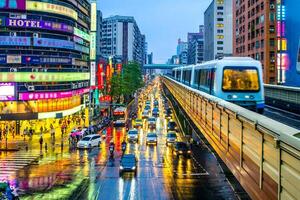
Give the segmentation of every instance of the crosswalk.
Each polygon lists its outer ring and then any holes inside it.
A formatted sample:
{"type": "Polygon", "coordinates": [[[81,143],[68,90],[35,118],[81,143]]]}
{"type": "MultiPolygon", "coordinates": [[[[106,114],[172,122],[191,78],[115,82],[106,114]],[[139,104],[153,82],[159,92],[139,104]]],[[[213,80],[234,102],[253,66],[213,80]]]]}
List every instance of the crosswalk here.
{"type": "Polygon", "coordinates": [[[17,153],[3,157],[0,157],[0,181],[9,177],[17,175],[18,171],[21,170],[22,170],[30,165],[31,165],[38,162],[40,155],[38,154],[18,153],[17,153]]]}

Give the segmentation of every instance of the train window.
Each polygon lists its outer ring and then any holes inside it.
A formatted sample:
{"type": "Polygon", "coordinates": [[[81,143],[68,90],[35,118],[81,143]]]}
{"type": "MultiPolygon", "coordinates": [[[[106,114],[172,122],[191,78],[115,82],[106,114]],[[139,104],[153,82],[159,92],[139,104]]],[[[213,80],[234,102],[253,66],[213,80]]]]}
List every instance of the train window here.
{"type": "Polygon", "coordinates": [[[172,73],[172,77],[175,78],[175,71],[173,69],[172,73]]]}
{"type": "Polygon", "coordinates": [[[256,68],[233,68],[228,67],[230,68],[225,68],[223,72],[223,83],[222,87],[223,91],[259,91],[259,77],[258,72],[256,68]]]}
{"type": "Polygon", "coordinates": [[[200,70],[195,70],[194,74],[195,72],[194,77],[194,85],[193,86],[198,89],[199,83],[200,70]]]}

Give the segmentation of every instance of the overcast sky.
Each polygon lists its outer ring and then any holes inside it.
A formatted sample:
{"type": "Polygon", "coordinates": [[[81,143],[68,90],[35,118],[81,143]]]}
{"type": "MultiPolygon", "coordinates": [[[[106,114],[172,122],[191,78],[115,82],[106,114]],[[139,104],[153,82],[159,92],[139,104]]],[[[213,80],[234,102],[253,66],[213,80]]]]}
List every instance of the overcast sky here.
{"type": "Polygon", "coordinates": [[[197,32],[199,25],[204,23],[204,12],[212,0],[98,0],[98,7],[102,12],[104,17],[108,17],[112,15],[117,15],[134,16],[142,33],[146,35],[146,40],[148,43],[148,53],[153,52],[154,54],[154,63],[165,63],[172,55],[176,54],[177,39],[180,38],[185,41],[187,37],[187,32],[197,32]]]}

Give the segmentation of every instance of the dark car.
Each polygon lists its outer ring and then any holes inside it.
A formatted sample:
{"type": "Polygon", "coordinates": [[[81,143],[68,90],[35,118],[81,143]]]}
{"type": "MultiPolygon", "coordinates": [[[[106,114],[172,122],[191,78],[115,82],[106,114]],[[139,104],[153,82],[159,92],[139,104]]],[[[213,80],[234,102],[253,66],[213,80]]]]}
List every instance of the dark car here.
{"type": "Polygon", "coordinates": [[[171,119],[172,117],[172,115],[173,113],[171,108],[167,108],[165,112],[165,118],[167,119],[171,119]]]}
{"type": "Polygon", "coordinates": [[[158,107],[159,103],[158,100],[155,100],[154,102],[154,106],[157,107],[158,107]]]}
{"type": "Polygon", "coordinates": [[[152,111],[152,116],[157,117],[159,117],[159,110],[156,106],[152,111]]]}
{"type": "Polygon", "coordinates": [[[169,121],[167,127],[167,132],[172,131],[177,131],[177,125],[175,121],[169,121]]]}
{"type": "Polygon", "coordinates": [[[172,147],[172,153],[177,156],[178,156],[182,155],[186,157],[190,157],[191,156],[191,152],[190,148],[188,144],[184,142],[176,142],[172,147]]]}
{"type": "Polygon", "coordinates": [[[122,176],[124,172],[134,172],[135,177],[137,173],[137,160],[134,154],[126,154],[121,158],[119,172],[120,176],[122,176]]]}

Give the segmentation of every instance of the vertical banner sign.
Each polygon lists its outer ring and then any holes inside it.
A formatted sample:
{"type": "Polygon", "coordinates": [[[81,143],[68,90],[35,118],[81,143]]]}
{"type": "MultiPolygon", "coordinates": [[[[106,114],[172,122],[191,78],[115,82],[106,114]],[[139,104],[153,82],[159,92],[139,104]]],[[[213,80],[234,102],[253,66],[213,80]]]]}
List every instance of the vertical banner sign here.
{"type": "Polygon", "coordinates": [[[103,65],[104,64],[100,63],[98,65],[98,70],[97,74],[98,78],[98,87],[100,90],[104,89],[104,82],[103,78],[104,74],[103,71],[103,65]]]}
{"type": "Polygon", "coordinates": [[[90,35],[90,58],[91,60],[95,60],[96,58],[96,32],[91,32],[90,35]]]}
{"type": "Polygon", "coordinates": [[[96,2],[94,1],[92,2],[91,3],[91,30],[92,32],[95,31],[93,32],[97,31],[97,9],[96,2]]]}
{"type": "Polygon", "coordinates": [[[90,77],[91,75],[90,80],[90,84],[91,86],[95,86],[96,80],[96,63],[95,62],[91,62],[91,70],[90,77]]]}

